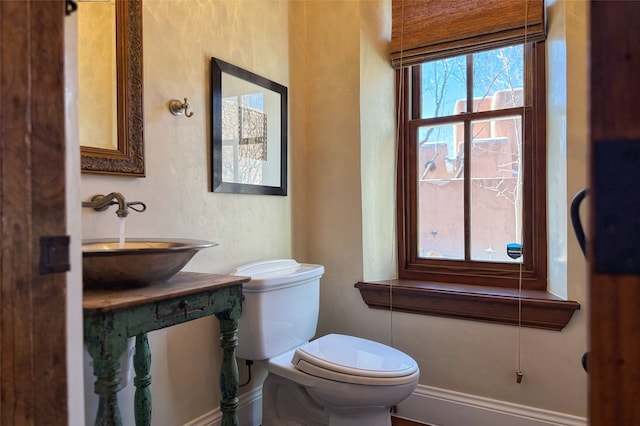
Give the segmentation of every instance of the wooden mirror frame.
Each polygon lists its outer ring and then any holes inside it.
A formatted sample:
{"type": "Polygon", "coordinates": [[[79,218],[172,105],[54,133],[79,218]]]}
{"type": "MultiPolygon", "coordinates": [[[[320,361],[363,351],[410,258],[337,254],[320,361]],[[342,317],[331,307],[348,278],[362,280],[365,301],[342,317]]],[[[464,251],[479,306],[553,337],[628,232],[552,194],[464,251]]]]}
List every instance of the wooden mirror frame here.
{"type": "Polygon", "coordinates": [[[288,128],[288,91],[287,87],[263,77],[214,57],[211,57],[211,92],[212,112],[211,117],[212,139],[212,192],[287,196],[288,128]],[[279,111],[279,120],[271,121],[270,128],[274,127],[279,129],[279,138],[269,142],[278,147],[277,154],[278,162],[272,166],[272,170],[278,172],[277,185],[255,184],[228,181],[224,179],[223,156],[223,75],[243,80],[264,92],[270,92],[279,100],[272,103],[272,107],[279,111]]]}
{"type": "Polygon", "coordinates": [[[81,172],[145,177],[144,150],[143,111],[143,75],[142,52],[142,0],[116,0],[116,45],[117,91],[117,150],[81,146],[81,172]]]}

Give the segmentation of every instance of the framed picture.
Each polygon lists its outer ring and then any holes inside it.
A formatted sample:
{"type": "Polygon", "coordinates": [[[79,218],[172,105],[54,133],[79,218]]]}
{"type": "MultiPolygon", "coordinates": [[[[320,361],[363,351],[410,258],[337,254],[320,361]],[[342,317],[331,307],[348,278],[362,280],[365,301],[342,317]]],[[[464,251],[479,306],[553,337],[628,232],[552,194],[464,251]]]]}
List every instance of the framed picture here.
{"type": "Polygon", "coordinates": [[[211,58],[212,140],[212,192],[274,195],[287,195],[287,131],[288,127],[287,112],[287,88],[275,82],[216,58],[211,58]]]}

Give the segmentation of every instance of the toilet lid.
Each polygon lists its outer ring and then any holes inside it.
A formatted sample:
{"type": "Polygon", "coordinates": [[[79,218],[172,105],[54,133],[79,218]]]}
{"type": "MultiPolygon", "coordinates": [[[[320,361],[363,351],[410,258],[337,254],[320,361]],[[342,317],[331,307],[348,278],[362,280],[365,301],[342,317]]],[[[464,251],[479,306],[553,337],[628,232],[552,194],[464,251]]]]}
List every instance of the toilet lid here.
{"type": "Polygon", "coordinates": [[[386,345],[357,337],[334,334],[330,334],[310,342],[296,349],[292,361],[296,368],[309,374],[332,380],[350,383],[389,385],[407,383],[417,378],[419,371],[416,361],[404,353],[386,345]]]}

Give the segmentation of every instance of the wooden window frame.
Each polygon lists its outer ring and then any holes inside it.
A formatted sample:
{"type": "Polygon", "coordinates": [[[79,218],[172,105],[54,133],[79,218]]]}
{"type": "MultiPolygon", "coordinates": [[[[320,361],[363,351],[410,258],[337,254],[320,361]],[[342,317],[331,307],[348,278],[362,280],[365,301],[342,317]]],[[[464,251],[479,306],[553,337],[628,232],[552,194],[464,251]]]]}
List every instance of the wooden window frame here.
{"type": "Polygon", "coordinates": [[[545,42],[525,44],[525,101],[523,127],[523,176],[525,192],[523,200],[524,227],[523,232],[523,264],[444,260],[417,258],[415,170],[415,157],[412,150],[414,146],[412,122],[420,122],[410,111],[419,111],[417,102],[410,92],[419,83],[408,67],[396,70],[396,89],[404,92],[397,103],[399,124],[398,150],[397,195],[398,280],[371,282],[360,282],[355,284],[368,307],[421,314],[556,330],[562,330],[580,306],[577,302],[564,300],[547,292],[546,122],[545,42]]]}
{"type": "MultiPolygon", "coordinates": [[[[511,288],[519,288],[520,263],[483,262],[467,260],[447,260],[419,258],[417,252],[417,214],[418,216],[415,160],[415,129],[427,122],[434,122],[440,119],[420,119],[420,95],[411,95],[421,93],[420,75],[414,67],[399,71],[404,101],[399,103],[403,120],[400,125],[403,134],[399,140],[397,216],[398,220],[398,271],[400,279],[423,280],[437,282],[482,285],[511,288]]],[[[523,149],[521,170],[523,174],[523,241],[522,288],[534,290],[546,290],[546,165],[545,86],[544,47],[531,43],[526,45],[524,58],[525,68],[525,86],[524,107],[512,108],[511,112],[517,111],[523,115],[523,149]]],[[[471,121],[495,115],[496,111],[478,113],[471,112],[454,116],[456,121],[471,121]]],[[[470,188],[468,180],[465,184],[465,206],[470,199],[470,188]]],[[[465,155],[465,170],[469,170],[468,164],[472,159],[465,155]]],[[[465,211],[465,222],[469,223],[468,211],[465,211]]],[[[452,119],[444,116],[443,121],[452,119]]],[[[467,180],[470,173],[465,173],[467,180]]]]}

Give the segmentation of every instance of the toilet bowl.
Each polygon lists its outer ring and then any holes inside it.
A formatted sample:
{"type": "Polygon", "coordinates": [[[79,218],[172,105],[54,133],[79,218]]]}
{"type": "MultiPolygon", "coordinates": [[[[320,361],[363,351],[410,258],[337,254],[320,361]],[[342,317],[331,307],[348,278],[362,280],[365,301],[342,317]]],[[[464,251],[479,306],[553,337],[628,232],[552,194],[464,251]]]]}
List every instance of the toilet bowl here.
{"type": "Polygon", "coordinates": [[[380,343],[357,337],[332,333],[310,341],[316,331],[319,303],[319,281],[325,269],[320,265],[300,264],[290,259],[254,263],[236,268],[231,274],[252,277],[243,288],[245,300],[243,315],[239,325],[237,354],[240,358],[261,361],[269,373],[263,385],[262,426],[292,425],[317,426],[323,425],[340,426],[390,426],[390,408],[405,399],[414,391],[419,379],[419,369],[416,361],[399,350],[380,343]]]}
{"type": "MultiPolygon", "coordinates": [[[[324,422],[319,424],[386,426],[390,425],[390,408],[408,397],[416,388],[419,377],[419,370],[415,361],[405,354],[393,348],[361,338],[336,334],[328,334],[298,348],[268,360],[267,367],[269,373],[284,379],[276,382],[280,386],[289,382],[299,392],[303,391],[309,395],[311,400],[321,407],[311,411],[323,411],[324,422]]],[[[267,382],[263,388],[263,399],[265,404],[263,408],[263,424],[266,426],[273,412],[286,412],[286,407],[291,401],[287,398],[268,398],[271,393],[271,385],[267,382]]]]}

